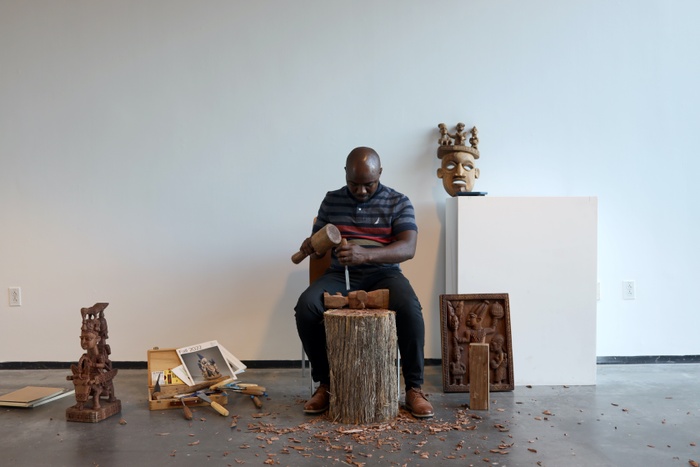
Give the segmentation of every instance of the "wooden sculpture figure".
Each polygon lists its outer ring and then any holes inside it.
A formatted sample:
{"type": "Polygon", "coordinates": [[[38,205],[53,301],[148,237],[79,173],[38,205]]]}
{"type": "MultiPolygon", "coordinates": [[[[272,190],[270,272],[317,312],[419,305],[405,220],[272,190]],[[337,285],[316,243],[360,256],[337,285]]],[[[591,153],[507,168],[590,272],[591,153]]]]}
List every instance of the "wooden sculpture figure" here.
{"type": "Polygon", "coordinates": [[[446,125],[443,123],[439,123],[438,127],[440,131],[440,138],[438,142],[440,146],[449,146],[453,144],[452,138],[451,138],[449,134],[446,125]]]}
{"type": "Polygon", "coordinates": [[[503,384],[507,378],[507,353],[503,350],[504,344],[504,338],[502,334],[497,334],[491,339],[490,346],[490,366],[494,371],[494,376],[490,381],[494,384],[503,384]]]}
{"type": "Polygon", "coordinates": [[[451,383],[460,386],[464,384],[464,379],[467,369],[466,365],[463,360],[463,347],[458,336],[458,332],[460,325],[459,317],[455,311],[451,306],[449,309],[448,327],[452,333],[452,337],[453,341],[450,353],[450,359],[449,366],[452,379],[451,383]]]}
{"type": "Polygon", "coordinates": [[[81,346],[85,352],[76,364],[71,365],[72,374],[66,377],[72,381],[75,387],[76,404],[66,410],[67,421],[98,422],[121,411],[120,401],[115,398],[113,380],[118,370],[112,368],[112,363],[109,357],[111,350],[106,341],[108,336],[107,323],[103,313],[108,303],[97,303],[93,307],[81,309],[82,322],[80,340],[81,346]]]}
{"type": "Polygon", "coordinates": [[[467,134],[464,123],[458,123],[454,134],[449,134],[444,123],[440,123],[438,127],[440,131],[439,145],[436,156],[441,160],[441,167],[437,171],[437,177],[442,179],[444,189],[451,196],[456,196],[461,192],[472,192],[476,179],[479,178],[480,172],[476,165],[476,161],[480,156],[478,145],[477,130],[474,126],[470,132],[472,136],[469,140],[470,146],[466,146],[467,134]]]}
{"type": "Polygon", "coordinates": [[[453,134],[454,141],[454,145],[457,146],[464,146],[465,144],[466,139],[465,124],[463,123],[458,123],[456,127],[456,132],[454,136],[453,134]]]}
{"type": "Polygon", "coordinates": [[[198,366],[205,380],[212,380],[221,378],[221,375],[215,362],[213,359],[208,359],[202,355],[198,353],[198,366]]]}
{"type": "Polygon", "coordinates": [[[486,343],[487,336],[495,333],[497,328],[498,317],[492,316],[492,326],[485,328],[482,324],[484,315],[488,309],[489,301],[487,300],[478,305],[478,307],[473,311],[469,313],[467,328],[465,332],[466,337],[465,341],[472,343],[486,343]]]}

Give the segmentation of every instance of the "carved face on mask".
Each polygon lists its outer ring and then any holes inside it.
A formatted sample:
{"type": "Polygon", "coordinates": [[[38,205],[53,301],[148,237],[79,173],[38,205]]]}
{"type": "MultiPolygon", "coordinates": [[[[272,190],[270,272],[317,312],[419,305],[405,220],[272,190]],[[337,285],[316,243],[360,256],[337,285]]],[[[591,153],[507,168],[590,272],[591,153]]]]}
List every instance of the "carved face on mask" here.
{"type": "Polygon", "coordinates": [[[469,152],[463,151],[446,153],[442,158],[442,167],[437,170],[437,177],[441,179],[446,192],[452,196],[456,196],[460,192],[472,192],[476,180],[479,176],[479,169],[476,167],[474,155],[469,152]]]}

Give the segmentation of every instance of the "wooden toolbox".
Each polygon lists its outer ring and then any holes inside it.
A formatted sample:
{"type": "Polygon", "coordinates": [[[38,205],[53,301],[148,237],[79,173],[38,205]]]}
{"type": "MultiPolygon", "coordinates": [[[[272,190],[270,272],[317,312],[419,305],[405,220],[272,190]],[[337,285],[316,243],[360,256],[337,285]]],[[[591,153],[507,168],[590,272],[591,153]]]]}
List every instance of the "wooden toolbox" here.
{"type": "MultiPolygon", "coordinates": [[[[181,394],[186,394],[194,392],[196,388],[189,386],[183,382],[172,373],[171,369],[180,365],[181,362],[177,354],[176,349],[171,348],[167,349],[156,348],[147,351],[148,369],[148,398],[149,410],[178,409],[182,409],[182,403],[180,399],[168,398],[155,399],[153,396],[156,384],[158,380],[162,391],[167,392],[175,390],[181,394]]],[[[228,401],[227,396],[225,392],[215,392],[209,395],[212,400],[222,405],[226,405],[228,401]]],[[[196,397],[188,397],[183,399],[188,406],[205,406],[210,404],[196,397]]],[[[212,386],[217,381],[212,381],[212,386]]]]}

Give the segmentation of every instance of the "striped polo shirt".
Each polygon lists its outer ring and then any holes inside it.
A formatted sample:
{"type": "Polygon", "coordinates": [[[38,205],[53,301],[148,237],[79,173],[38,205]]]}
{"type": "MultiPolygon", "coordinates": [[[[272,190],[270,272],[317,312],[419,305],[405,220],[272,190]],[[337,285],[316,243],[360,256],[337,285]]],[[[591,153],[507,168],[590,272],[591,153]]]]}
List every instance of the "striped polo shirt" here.
{"type": "MultiPolygon", "coordinates": [[[[380,183],[377,189],[371,198],[365,202],[360,202],[353,197],[346,186],[334,191],[328,192],[321,204],[313,229],[314,233],[328,223],[334,224],[339,230],[342,236],[350,242],[357,243],[365,247],[379,247],[392,243],[398,234],[404,231],[411,230],[417,231],[414,209],[408,197],[399,192],[380,183]]],[[[377,267],[399,268],[399,264],[374,264],[355,266],[350,268],[377,267]]],[[[331,268],[342,269],[332,249],[332,256],[331,268]]]]}

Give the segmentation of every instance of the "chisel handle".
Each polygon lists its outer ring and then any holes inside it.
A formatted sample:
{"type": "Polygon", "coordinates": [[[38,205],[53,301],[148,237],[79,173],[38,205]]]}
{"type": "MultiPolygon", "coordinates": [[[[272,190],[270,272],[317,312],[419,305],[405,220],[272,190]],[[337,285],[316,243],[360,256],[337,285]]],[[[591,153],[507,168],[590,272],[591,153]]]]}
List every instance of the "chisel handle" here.
{"type": "Polygon", "coordinates": [[[210,404],[212,408],[217,411],[220,415],[224,416],[228,416],[229,415],[229,411],[224,407],[217,402],[211,400],[210,404]]]}
{"type": "Polygon", "coordinates": [[[216,390],[226,385],[227,384],[234,382],[236,380],[233,378],[229,378],[213,385],[208,389],[212,390],[216,390]]]}
{"type": "Polygon", "coordinates": [[[243,394],[246,394],[256,396],[263,396],[266,392],[262,390],[261,389],[249,387],[250,388],[246,388],[236,389],[226,388],[226,392],[227,391],[243,394]]]}
{"type": "Polygon", "coordinates": [[[183,409],[184,418],[187,420],[191,420],[193,419],[193,415],[189,407],[188,407],[183,399],[180,399],[182,403],[183,409]]]}

